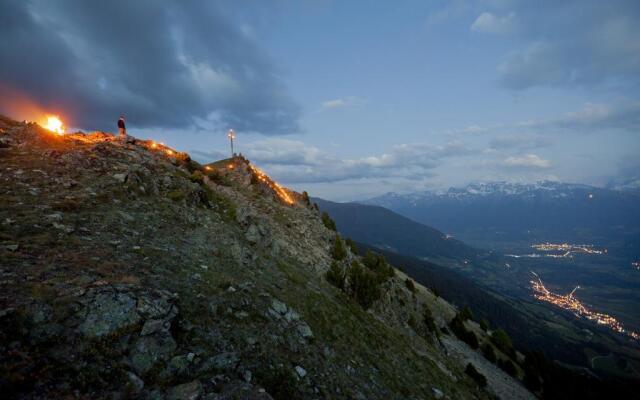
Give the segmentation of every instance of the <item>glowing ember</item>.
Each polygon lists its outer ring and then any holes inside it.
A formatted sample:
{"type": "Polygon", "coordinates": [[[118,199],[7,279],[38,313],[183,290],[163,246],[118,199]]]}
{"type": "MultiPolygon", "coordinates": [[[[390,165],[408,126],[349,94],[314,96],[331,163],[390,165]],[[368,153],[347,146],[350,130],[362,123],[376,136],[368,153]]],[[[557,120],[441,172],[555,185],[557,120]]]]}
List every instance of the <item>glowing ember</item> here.
{"type": "Polygon", "coordinates": [[[600,313],[589,309],[574,296],[575,291],[581,287],[579,285],[566,295],[562,295],[554,293],[547,289],[536,272],[530,271],[535,278],[530,281],[533,291],[533,295],[538,301],[546,302],[573,313],[577,317],[582,317],[601,325],[607,326],[614,331],[628,336],[636,340],[640,340],[640,334],[624,328],[620,322],[614,317],[604,313],[600,313]]]}
{"type": "Polygon", "coordinates": [[[294,204],[294,200],[286,190],[276,182],[269,178],[266,174],[256,167],[250,164],[249,165],[250,170],[257,176],[258,180],[268,185],[277,195],[281,200],[288,204],[294,204]]]}
{"type": "Polygon", "coordinates": [[[65,128],[62,122],[59,118],[59,117],[54,115],[51,115],[47,116],[47,122],[45,126],[44,127],[49,130],[60,135],[64,134],[65,132],[65,128]]]}

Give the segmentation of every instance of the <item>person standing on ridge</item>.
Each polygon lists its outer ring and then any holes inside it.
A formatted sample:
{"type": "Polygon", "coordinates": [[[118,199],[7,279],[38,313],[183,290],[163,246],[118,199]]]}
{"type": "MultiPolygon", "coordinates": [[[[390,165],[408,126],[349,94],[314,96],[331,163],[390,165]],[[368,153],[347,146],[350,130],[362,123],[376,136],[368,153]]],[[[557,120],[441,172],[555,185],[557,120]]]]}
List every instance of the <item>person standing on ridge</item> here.
{"type": "Polygon", "coordinates": [[[120,115],[120,117],[117,123],[118,128],[120,137],[125,137],[127,136],[126,132],[125,121],[124,115],[120,115]]]}

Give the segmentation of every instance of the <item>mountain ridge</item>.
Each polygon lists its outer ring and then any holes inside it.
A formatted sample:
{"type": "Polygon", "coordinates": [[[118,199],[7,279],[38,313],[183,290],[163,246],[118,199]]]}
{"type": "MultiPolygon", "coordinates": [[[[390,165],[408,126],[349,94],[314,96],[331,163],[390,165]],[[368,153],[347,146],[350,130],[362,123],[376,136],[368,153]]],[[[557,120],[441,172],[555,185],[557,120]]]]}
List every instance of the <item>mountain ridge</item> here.
{"type": "Polygon", "coordinates": [[[578,184],[568,184],[546,181],[536,184],[514,184],[502,182],[485,184],[473,184],[438,192],[422,192],[404,195],[388,194],[360,202],[364,204],[383,206],[415,221],[433,226],[438,229],[455,235],[468,243],[481,247],[491,247],[491,243],[514,239],[523,242],[547,241],[594,242],[606,245],[619,246],[635,234],[640,223],[640,210],[638,198],[633,192],[613,190],[578,184]]]}
{"type": "MultiPolygon", "coordinates": [[[[376,282],[366,281],[380,292],[368,309],[356,301],[354,278],[373,274],[359,265],[365,261],[346,248],[338,255],[339,236],[324,225],[320,214],[303,196],[278,185],[247,160],[239,157],[204,165],[194,162],[188,155],[149,140],[119,139],[105,133],[57,135],[31,123],[21,123],[0,117],[0,294],[0,388],[7,398],[31,399],[61,397],[183,399],[407,398],[489,398],[494,395],[512,398],[534,398],[522,385],[452,335],[447,337],[442,348],[422,321],[425,310],[433,314],[437,330],[444,329],[458,310],[417,283],[410,288],[400,270],[376,282]],[[334,263],[349,273],[342,289],[335,288],[325,276],[334,263]],[[465,371],[469,362],[488,380],[487,390],[481,389],[465,371]]],[[[488,341],[487,333],[478,332],[479,340],[488,341]]]]}

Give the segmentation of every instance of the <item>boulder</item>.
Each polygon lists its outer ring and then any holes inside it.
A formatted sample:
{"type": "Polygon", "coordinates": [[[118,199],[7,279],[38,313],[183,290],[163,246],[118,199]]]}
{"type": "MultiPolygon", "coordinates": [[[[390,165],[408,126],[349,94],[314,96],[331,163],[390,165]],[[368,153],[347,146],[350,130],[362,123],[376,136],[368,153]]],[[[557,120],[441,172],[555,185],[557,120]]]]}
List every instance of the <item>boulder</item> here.
{"type": "Polygon", "coordinates": [[[114,334],[118,331],[124,329],[137,325],[141,319],[136,310],[136,301],[132,296],[127,293],[121,293],[110,291],[106,291],[95,295],[87,304],[88,312],[84,321],[80,324],[79,329],[82,334],[89,337],[100,337],[114,334]]]}
{"type": "Polygon", "coordinates": [[[136,372],[144,374],[150,370],[159,362],[165,362],[170,359],[177,347],[176,343],[169,332],[163,331],[152,335],[140,337],[135,343],[130,356],[130,362],[132,367],[136,372]]]}
{"type": "Polygon", "coordinates": [[[191,382],[178,385],[173,387],[168,390],[166,400],[197,400],[202,396],[203,390],[201,383],[196,380],[191,382]]]}

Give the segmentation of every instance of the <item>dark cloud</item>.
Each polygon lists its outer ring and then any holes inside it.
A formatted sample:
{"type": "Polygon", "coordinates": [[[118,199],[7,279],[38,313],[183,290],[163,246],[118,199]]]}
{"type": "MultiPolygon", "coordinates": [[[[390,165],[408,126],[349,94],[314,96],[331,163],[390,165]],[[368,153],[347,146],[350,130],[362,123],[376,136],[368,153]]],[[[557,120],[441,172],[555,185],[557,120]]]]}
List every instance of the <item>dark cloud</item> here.
{"type": "MultiPolygon", "coordinates": [[[[0,3],[0,53],[4,56],[0,68],[0,87],[25,94],[43,106],[64,109],[75,125],[90,128],[112,128],[114,117],[124,111],[131,124],[141,127],[211,125],[220,128],[233,127],[238,130],[259,132],[265,134],[285,134],[298,131],[298,106],[289,98],[274,64],[215,2],[180,2],[151,0],[90,2],[79,0],[46,1],[42,0],[5,0],[0,3]]],[[[0,111],[7,108],[8,96],[0,96],[0,111]]]]}
{"type": "Polygon", "coordinates": [[[633,0],[572,0],[559,2],[554,0],[527,1],[511,0],[497,2],[495,7],[491,7],[477,18],[482,20],[486,31],[508,17],[517,27],[510,29],[519,47],[505,56],[499,68],[500,83],[510,89],[521,90],[537,86],[583,86],[606,85],[633,91],[640,86],[640,26],[637,22],[640,18],[640,2],[633,0]]]}

